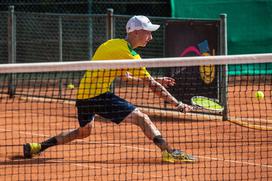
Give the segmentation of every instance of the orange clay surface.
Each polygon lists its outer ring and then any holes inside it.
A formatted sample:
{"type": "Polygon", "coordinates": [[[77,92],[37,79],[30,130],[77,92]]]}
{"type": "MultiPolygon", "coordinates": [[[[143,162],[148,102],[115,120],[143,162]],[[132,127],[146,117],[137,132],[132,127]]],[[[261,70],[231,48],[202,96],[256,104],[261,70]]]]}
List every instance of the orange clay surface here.
{"type": "MultiPolygon", "coordinates": [[[[272,180],[272,131],[263,131],[246,128],[226,121],[196,119],[192,120],[175,120],[160,118],[153,121],[170,144],[175,148],[185,150],[197,157],[198,161],[194,163],[162,163],[160,150],[149,140],[145,137],[140,128],[130,124],[124,123],[117,125],[97,118],[91,136],[82,140],[78,140],[68,144],[50,148],[37,157],[30,159],[22,159],[22,144],[29,142],[40,142],[65,130],[77,128],[76,110],[74,106],[66,104],[34,102],[8,98],[3,96],[0,102],[0,180],[132,180],[182,180],[186,181],[193,180],[272,180]]],[[[271,98],[271,86],[248,86],[229,86],[229,117],[246,118],[257,122],[261,121],[268,124],[272,119],[271,98]],[[264,91],[266,98],[259,101],[253,96],[256,89],[264,91]]],[[[137,89],[140,95],[122,92],[118,89],[117,94],[134,102],[138,100],[140,104],[152,103],[156,105],[161,104],[161,100],[147,91],[137,89]]],[[[188,112],[187,117],[192,115],[188,112]]]]}

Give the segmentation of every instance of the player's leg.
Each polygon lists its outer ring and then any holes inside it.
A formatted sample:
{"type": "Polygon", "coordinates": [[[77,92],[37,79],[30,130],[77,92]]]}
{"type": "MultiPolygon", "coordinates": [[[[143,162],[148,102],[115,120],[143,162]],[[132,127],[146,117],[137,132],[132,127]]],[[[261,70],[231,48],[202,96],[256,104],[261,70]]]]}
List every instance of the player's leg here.
{"type": "Polygon", "coordinates": [[[94,117],[95,115],[90,111],[89,107],[88,102],[84,102],[79,105],[80,106],[77,105],[78,114],[78,118],[80,126],[79,128],[70,130],[63,132],[56,136],[50,138],[40,143],[27,143],[23,145],[23,153],[25,158],[30,158],[41,153],[43,151],[50,147],[57,145],[65,144],[70,142],[76,139],[82,139],[88,137],[91,133],[91,129],[92,131],[94,117]]]}
{"type": "Polygon", "coordinates": [[[56,136],[50,138],[40,143],[27,143],[23,145],[23,150],[25,159],[26,158],[30,158],[41,153],[43,151],[50,147],[57,145],[65,144],[70,142],[76,139],[82,139],[88,137],[91,133],[92,126],[93,122],[89,123],[86,126],[77,128],[77,129],[70,130],[63,132],[56,136]]]}
{"type": "Polygon", "coordinates": [[[160,132],[154,124],[150,119],[149,116],[143,113],[140,110],[136,109],[130,113],[125,119],[126,122],[130,122],[140,127],[148,138],[153,141],[155,145],[156,145],[161,149],[162,153],[163,161],[170,162],[172,163],[181,161],[184,162],[194,162],[196,159],[191,155],[184,152],[180,150],[174,149],[173,150],[162,136],[160,132]]]}
{"type": "Polygon", "coordinates": [[[155,141],[155,144],[161,148],[161,150],[164,150],[171,149],[163,139],[160,132],[146,114],[143,113],[133,105],[127,101],[117,96],[110,92],[108,92],[100,96],[100,104],[101,104],[100,108],[101,110],[96,111],[97,114],[103,117],[111,120],[115,123],[118,124],[124,121],[132,123],[140,127],[143,131],[146,136],[151,140],[155,141]]]}
{"type": "Polygon", "coordinates": [[[149,116],[143,113],[138,109],[137,108],[126,117],[124,121],[127,122],[129,122],[138,126],[142,129],[143,132],[146,136],[148,138],[156,144],[162,151],[167,150],[172,150],[172,149],[162,137],[161,133],[150,119],[149,116]]]}
{"type": "Polygon", "coordinates": [[[70,130],[63,132],[56,136],[49,139],[48,140],[41,143],[42,151],[52,146],[57,145],[65,144],[70,142],[76,139],[82,139],[87,137],[91,134],[92,126],[93,122],[87,124],[83,127],[78,127],[80,128],[70,130]]]}
{"type": "Polygon", "coordinates": [[[121,98],[111,93],[106,93],[102,103],[103,103],[104,107],[103,107],[102,111],[96,112],[96,113],[105,118],[107,118],[118,124],[123,121],[129,122],[138,126],[142,129],[147,138],[153,141],[155,145],[156,145],[161,149],[163,156],[163,161],[171,162],[182,161],[194,161],[195,159],[194,157],[182,151],[171,148],[166,141],[162,136],[160,132],[154,124],[150,119],[149,116],[143,113],[133,105],[121,98]]]}

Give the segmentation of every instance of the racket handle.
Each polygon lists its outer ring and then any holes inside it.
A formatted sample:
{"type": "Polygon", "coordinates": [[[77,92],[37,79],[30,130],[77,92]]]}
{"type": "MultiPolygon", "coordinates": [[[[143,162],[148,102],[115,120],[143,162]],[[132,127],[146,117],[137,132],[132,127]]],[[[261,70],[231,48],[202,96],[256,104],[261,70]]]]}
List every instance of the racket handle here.
{"type": "Polygon", "coordinates": [[[195,105],[192,105],[194,111],[195,110],[203,110],[203,108],[195,105]]]}

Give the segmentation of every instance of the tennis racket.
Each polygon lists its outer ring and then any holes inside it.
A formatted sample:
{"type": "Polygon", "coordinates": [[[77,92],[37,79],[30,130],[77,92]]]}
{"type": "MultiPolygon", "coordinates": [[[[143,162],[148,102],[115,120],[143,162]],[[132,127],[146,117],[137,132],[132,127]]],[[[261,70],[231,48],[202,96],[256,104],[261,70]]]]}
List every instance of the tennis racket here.
{"type": "MultiPolygon", "coordinates": [[[[215,113],[219,113],[223,111],[224,109],[225,108],[221,105],[219,103],[216,99],[209,98],[202,96],[195,96],[191,98],[191,102],[193,107],[193,110],[198,110],[211,112],[215,113]]],[[[230,117],[228,120],[229,122],[245,127],[252,129],[254,129],[266,131],[272,131],[272,120],[259,119],[255,118],[240,118],[230,117]]]]}
{"type": "Polygon", "coordinates": [[[224,109],[225,108],[221,105],[219,103],[216,99],[214,99],[202,96],[195,96],[191,98],[191,103],[193,107],[193,110],[202,110],[211,112],[215,113],[219,113],[223,111],[224,109]]]}

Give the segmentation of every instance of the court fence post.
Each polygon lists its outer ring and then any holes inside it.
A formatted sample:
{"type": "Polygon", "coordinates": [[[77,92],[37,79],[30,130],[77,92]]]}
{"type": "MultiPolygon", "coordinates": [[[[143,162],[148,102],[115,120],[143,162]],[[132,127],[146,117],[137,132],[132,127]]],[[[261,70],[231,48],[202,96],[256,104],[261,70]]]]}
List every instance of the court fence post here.
{"type": "MultiPolygon", "coordinates": [[[[59,62],[63,62],[63,35],[62,20],[62,16],[60,15],[58,19],[59,29],[59,36],[58,34],[59,38],[58,38],[59,40],[59,62]]],[[[62,95],[62,76],[60,76],[59,81],[59,96],[61,99],[62,95]]]]}
{"type": "MultiPolygon", "coordinates": [[[[8,55],[8,63],[12,64],[16,63],[16,16],[14,12],[14,6],[9,6],[8,17],[8,55]]],[[[14,97],[16,88],[15,82],[16,80],[16,75],[12,73],[8,75],[8,93],[10,98],[14,97]]]]}
{"type": "MultiPolygon", "coordinates": [[[[113,14],[114,10],[112,8],[108,8],[110,9],[107,9],[107,13],[106,26],[106,32],[107,40],[113,39],[114,35],[113,35],[114,33],[114,29],[113,31],[114,27],[113,22],[114,22],[113,18],[113,14]]],[[[112,93],[114,93],[115,87],[115,83],[114,83],[115,81],[111,84],[110,89],[112,93]]]]}
{"type": "MultiPolygon", "coordinates": [[[[223,121],[227,121],[229,119],[228,114],[228,65],[221,65],[220,67],[220,71],[221,85],[219,85],[220,89],[220,101],[224,107],[223,114],[222,112],[223,120],[223,121]]],[[[220,14],[220,55],[226,55],[228,54],[227,43],[227,14],[220,14]]]]}
{"type": "Polygon", "coordinates": [[[108,8],[110,9],[107,9],[107,13],[106,28],[107,38],[108,40],[113,38],[113,14],[114,10],[112,8],[108,8]]]}

